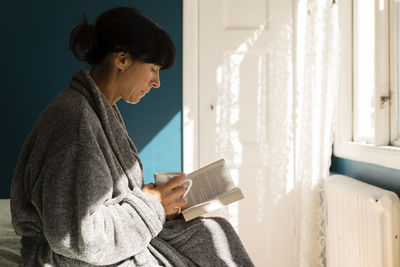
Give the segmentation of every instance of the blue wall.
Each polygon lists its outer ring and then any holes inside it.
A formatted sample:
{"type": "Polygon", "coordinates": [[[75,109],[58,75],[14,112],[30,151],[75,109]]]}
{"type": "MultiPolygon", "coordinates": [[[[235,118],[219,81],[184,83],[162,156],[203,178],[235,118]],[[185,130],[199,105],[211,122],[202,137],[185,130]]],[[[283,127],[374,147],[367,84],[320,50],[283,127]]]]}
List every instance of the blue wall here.
{"type": "Polygon", "coordinates": [[[398,170],[382,167],[377,165],[369,164],[351,160],[349,160],[332,156],[332,162],[330,170],[333,173],[346,175],[376,186],[395,192],[400,196],[400,171],[398,170]]]}
{"type": "Polygon", "coordinates": [[[0,198],[8,198],[11,179],[23,143],[41,112],[66,86],[72,73],[79,68],[88,67],[77,61],[68,49],[69,35],[76,22],[81,19],[83,10],[87,13],[89,21],[93,23],[98,15],[104,10],[117,6],[129,6],[137,8],[153,19],[170,34],[177,48],[178,54],[176,62],[172,69],[161,72],[161,87],[153,90],[139,104],[130,105],[120,101],[118,105],[124,118],[129,134],[138,148],[144,165],[144,175],[146,183],[152,181],[152,174],[157,171],[181,171],[182,167],[181,117],[182,85],[182,0],[155,0],[149,1],[129,0],[80,0],[58,1],[49,0],[33,1],[0,1],[0,63],[2,102],[0,106],[0,123],[1,127],[0,136],[0,198]]]}

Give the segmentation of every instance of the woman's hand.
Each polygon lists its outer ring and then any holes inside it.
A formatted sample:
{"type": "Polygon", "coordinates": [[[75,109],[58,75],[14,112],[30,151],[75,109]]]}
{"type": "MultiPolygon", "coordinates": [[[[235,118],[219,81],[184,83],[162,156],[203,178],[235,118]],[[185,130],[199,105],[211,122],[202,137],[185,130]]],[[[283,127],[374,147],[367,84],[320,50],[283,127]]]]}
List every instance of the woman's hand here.
{"type": "Polygon", "coordinates": [[[163,206],[168,219],[171,219],[175,217],[175,215],[180,214],[182,209],[187,203],[187,198],[181,198],[184,193],[185,193],[187,188],[184,185],[180,186],[187,178],[185,174],[182,174],[173,178],[169,181],[157,187],[153,183],[149,184],[143,186],[142,191],[150,194],[157,198],[163,206]]]}

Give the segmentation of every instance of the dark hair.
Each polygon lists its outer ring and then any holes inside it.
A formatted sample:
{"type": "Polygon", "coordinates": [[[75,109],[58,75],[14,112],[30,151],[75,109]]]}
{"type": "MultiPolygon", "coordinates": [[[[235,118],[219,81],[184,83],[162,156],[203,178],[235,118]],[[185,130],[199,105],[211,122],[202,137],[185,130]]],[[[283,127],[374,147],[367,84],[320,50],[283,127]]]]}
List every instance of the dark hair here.
{"type": "Polygon", "coordinates": [[[78,60],[85,61],[92,65],[100,63],[104,60],[108,53],[121,51],[128,52],[133,60],[141,60],[145,62],[159,65],[162,69],[166,69],[172,66],[175,60],[176,54],[176,49],[169,35],[152,20],[136,9],[127,7],[117,7],[104,12],[98,17],[94,26],[88,23],[86,14],[83,11],[83,21],[73,29],[70,35],[70,40],[69,47],[78,60]]]}

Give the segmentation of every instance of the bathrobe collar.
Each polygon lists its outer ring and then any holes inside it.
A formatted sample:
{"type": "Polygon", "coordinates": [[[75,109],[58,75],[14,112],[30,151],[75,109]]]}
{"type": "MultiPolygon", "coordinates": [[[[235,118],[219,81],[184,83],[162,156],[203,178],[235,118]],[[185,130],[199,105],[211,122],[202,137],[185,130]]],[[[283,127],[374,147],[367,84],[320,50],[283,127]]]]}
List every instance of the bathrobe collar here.
{"type": "Polygon", "coordinates": [[[137,148],[129,137],[124,123],[122,117],[116,104],[115,103],[112,107],[103,93],[97,86],[87,70],[81,69],[73,74],[70,81],[69,87],[83,94],[97,115],[101,123],[107,138],[118,160],[129,180],[133,181],[141,188],[143,185],[143,177],[141,172],[141,179],[137,180],[137,174],[132,173],[132,162],[137,161],[139,163],[141,171],[143,172],[143,167],[140,158],[139,159],[137,148]]]}

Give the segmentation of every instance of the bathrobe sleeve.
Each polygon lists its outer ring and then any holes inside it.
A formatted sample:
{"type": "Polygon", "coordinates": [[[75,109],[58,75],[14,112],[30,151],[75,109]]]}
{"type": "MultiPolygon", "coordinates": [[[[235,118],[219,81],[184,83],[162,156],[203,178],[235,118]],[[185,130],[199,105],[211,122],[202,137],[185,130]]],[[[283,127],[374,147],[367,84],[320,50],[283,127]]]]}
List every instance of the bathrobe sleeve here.
{"type": "Polygon", "coordinates": [[[45,237],[53,251],[66,257],[83,261],[95,265],[106,265],[118,262],[136,255],[145,250],[149,243],[162,229],[165,218],[165,212],[159,201],[149,194],[142,192],[140,188],[132,188],[125,193],[113,196],[113,181],[119,177],[112,177],[110,170],[99,146],[75,144],[61,150],[49,158],[44,165],[40,175],[40,179],[34,187],[33,194],[41,194],[41,203],[33,203],[40,210],[43,223],[43,230],[45,237]]]}

